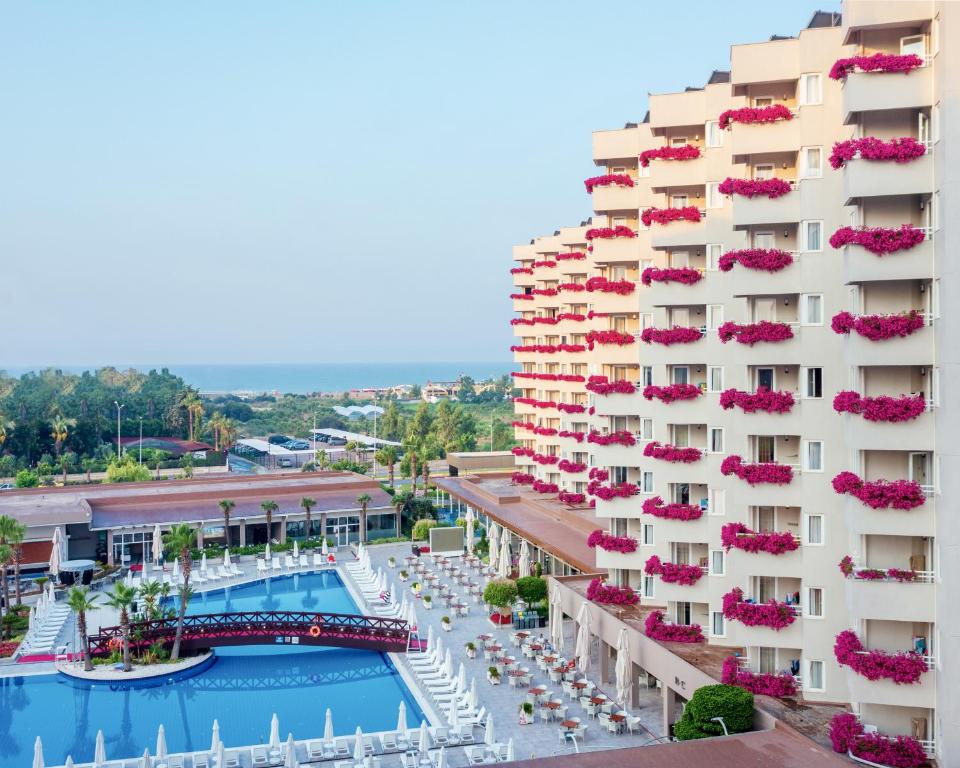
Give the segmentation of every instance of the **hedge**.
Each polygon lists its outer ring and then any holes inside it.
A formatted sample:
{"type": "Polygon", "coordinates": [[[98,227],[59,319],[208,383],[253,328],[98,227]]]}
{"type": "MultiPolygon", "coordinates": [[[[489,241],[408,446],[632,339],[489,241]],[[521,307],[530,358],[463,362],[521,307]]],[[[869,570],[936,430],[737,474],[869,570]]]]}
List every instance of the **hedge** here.
{"type": "Polygon", "coordinates": [[[705,738],[724,734],[723,726],[718,722],[713,722],[711,718],[722,717],[729,734],[745,732],[751,730],[753,722],[753,694],[739,687],[725,684],[702,686],[697,689],[686,706],[682,717],[674,726],[674,736],[679,740],[685,740],[705,738]]]}
{"type": "Polygon", "coordinates": [[[547,599],[547,587],[546,580],[537,576],[530,576],[517,579],[516,584],[519,596],[528,604],[536,603],[547,599]]]}

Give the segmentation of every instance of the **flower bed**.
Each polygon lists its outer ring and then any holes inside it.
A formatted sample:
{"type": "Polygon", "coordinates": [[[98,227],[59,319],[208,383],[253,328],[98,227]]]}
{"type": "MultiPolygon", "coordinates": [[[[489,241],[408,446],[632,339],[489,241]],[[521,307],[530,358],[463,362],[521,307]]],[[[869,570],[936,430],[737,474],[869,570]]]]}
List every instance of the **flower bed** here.
{"type": "Polygon", "coordinates": [[[562,430],[556,434],[560,437],[573,439],[577,442],[583,442],[585,437],[585,433],[577,431],[562,430]]]}
{"type": "Polygon", "coordinates": [[[634,187],[634,180],[629,176],[625,174],[606,174],[588,178],[584,182],[586,190],[590,194],[597,186],[609,186],[613,185],[623,187],[634,187]]]}
{"type": "Polygon", "coordinates": [[[697,222],[701,221],[702,215],[700,210],[695,206],[685,206],[676,208],[671,207],[665,208],[661,208],[651,207],[644,210],[641,214],[641,222],[648,227],[653,223],[665,225],[675,221],[684,221],[697,222]]]}
{"type": "Polygon", "coordinates": [[[635,343],[636,340],[633,334],[612,330],[594,330],[587,333],[586,338],[588,349],[592,349],[592,344],[625,346],[635,343]]]}
{"type": "Polygon", "coordinates": [[[655,159],[672,160],[689,160],[698,158],[702,155],[700,149],[693,145],[688,144],[680,146],[667,146],[645,150],[639,154],[639,162],[642,167],[648,167],[651,160],[655,159]]]}
{"type": "Polygon", "coordinates": [[[918,578],[917,572],[912,570],[895,568],[884,569],[868,568],[856,568],[850,555],[846,555],[837,565],[845,577],[859,580],[878,581],[896,581],[902,583],[915,582],[918,578]]]}
{"type": "Polygon", "coordinates": [[[766,107],[748,107],[726,110],[719,115],[718,121],[720,129],[729,129],[733,123],[750,124],[760,124],[793,119],[793,113],[785,104],[774,104],[766,107]]]}
{"type": "Polygon", "coordinates": [[[7,658],[13,656],[16,652],[20,645],[20,641],[2,641],[0,644],[0,658],[7,658]]]}
{"type": "Polygon", "coordinates": [[[595,239],[632,238],[636,237],[636,232],[626,226],[620,225],[615,227],[592,228],[587,230],[585,234],[585,240],[590,241],[595,239]]]}
{"type": "Polygon", "coordinates": [[[583,504],[586,500],[586,495],[582,493],[569,492],[565,491],[561,491],[558,495],[558,500],[565,504],[572,505],[583,504]]]}
{"type": "Polygon", "coordinates": [[[900,73],[907,73],[917,68],[924,66],[924,59],[915,54],[902,54],[900,55],[879,52],[871,55],[859,55],[838,59],[833,65],[829,73],[830,78],[836,80],[844,80],[852,71],[871,72],[900,73]]]}
{"type": "Polygon", "coordinates": [[[616,280],[612,281],[603,276],[596,276],[588,279],[584,285],[585,290],[589,292],[593,292],[614,293],[620,295],[630,295],[635,289],[635,283],[628,280],[616,280]]]}
{"type": "Polygon", "coordinates": [[[656,441],[651,441],[644,447],[643,454],[646,457],[662,460],[674,463],[692,463],[698,461],[702,456],[702,450],[692,447],[678,447],[671,445],[662,445],[656,441]]]}
{"type": "Polygon", "coordinates": [[[897,684],[916,684],[928,669],[926,660],[921,654],[911,651],[904,651],[891,654],[880,650],[866,650],[853,630],[845,630],[836,635],[834,651],[838,664],[848,667],[858,674],[872,681],[888,679],[897,684]]]}
{"type": "Polygon", "coordinates": [[[677,503],[665,504],[660,496],[654,496],[642,502],[642,512],[658,518],[682,521],[689,521],[699,519],[703,514],[703,509],[698,505],[677,503]]]}
{"type": "Polygon", "coordinates": [[[722,667],[721,682],[730,685],[735,685],[751,692],[756,695],[763,695],[775,697],[784,697],[795,696],[797,692],[796,681],[793,676],[787,673],[770,674],[766,673],[757,673],[741,668],[735,656],[730,656],[724,662],[722,667]]]}
{"type": "Polygon", "coordinates": [[[628,554],[637,551],[638,543],[635,538],[623,536],[615,536],[603,531],[600,529],[596,529],[587,537],[587,545],[592,548],[599,547],[606,551],[628,554]]]}
{"type": "Polygon", "coordinates": [[[718,185],[718,191],[722,194],[731,196],[736,195],[751,198],[761,196],[771,199],[775,199],[792,192],[792,186],[788,181],[779,178],[757,179],[736,179],[728,177],[718,185]]]}
{"type": "Polygon", "coordinates": [[[926,154],[926,148],[924,144],[911,137],[904,137],[894,138],[886,141],[875,137],[866,137],[836,142],[833,147],[829,160],[832,169],[840,169],[848,162],[858,157],[863,160],[874,161],[893,161],[897,163],[908,163],[926,154]]]}
{"type": "Polygon", "coordinates": [[[593,431],[588,435],[587,440],[588,443],[604,446],[611,445],[634,446],[636,443],[636,439],[633,433],[627,430],[619,430],[605,434],[593,431]]]}
{"type": "Polygon", "coordinates": [[[726,411],[738,406],[744,413],[754,413],[758,411],[781,414],[790,412],[795,403],[792,392],[781,392],[773,391],[765,387],[760,387],[754,394],[732,388],[722,392],[719,399],[720,406],[726,411]]]}
{"type": "Polygon", "coordinates": [[[866,733],[863,726],[854,714],[848,713],[834,715],[830,727],[830,737],[834,751],[840,753],[849,753],[870,762],[895,768],[917,768],[928,763],[928,759],[921,744],[911,737],[899,735],[894,737],[889,737],[876,732],[866,733]]]}
{"type": "Polygon", "coordinates": [[[733,547],[751,553],[766,553],[774,555],[778,555],[799,549],[799,544],[793,535],[787,532],[754,532],[741,522],[733,522],[723,526],[721,530],[721,542],[724,549],[728,551],[733,547]]]}
{"type": "Polygon", "coordinates": [[[919,483],[911,480],[889,481],[885,480],[865,481],[852,472],[844,471],[835,476],[831,482],[836,494],[850,494],[873,509],[887,509],[910,510],[925,504],[925,495],[919,483]]]}
{"type": "Polygon", "coordinates": [[[668,346],[679,343],[692,343],[701,339],[703,334],[699,328],[689,327],[676,327],[667,329],[647,328],[642,331],[640,339],[645,343],[656,343],[668,346]]]}
{"type": "Polygon", "coordinates": [[[839,228],[829,239],[831,247],[838,249],[848,245],[856,245],[864,248],[870,252],[880,256],[912,248],[924,241],[926,236],[924,230],[909,224],[905,224],[897,228],[886,228],[882,227],[870,228],[865,227],[857,228],[847,226],[839,228]]]}
{"type": "Polygon", "coordinates": [[[644,269],[641,275],[641,283],[649,287],[654,282],[677,282],[682,284],[691,285],[700,281],[704,277],[699,270],[691,268],[661,268],[649,267],[644,269]]]}
{"type": "Polygon", "coordinates": [[[697,385],[689,384],[672,384],[664,387],[653,385],[647,385],[643,391],[643,397],[648,401],[657,399],[666,404],[668,404],[678,401],[695,399],[703,394],[702,390],[697,385]]]}
{"type": "Polygon", "coordinates": [[[619,483],[611,485],[605,485],[598,480],[595,480],[588,483],[587,490],[588,495],[607,501],[617,498],[629,498],[639,493],[639,489],[637,485],[627,482],[619,483]]]}
{"type": "Polygon", "coordinates": [[[569,461],[567,458],[559,461],[557,466],[560,471],[573,474],[578,474],[587,470],[587,466],[585,463],[569,461]]]}
{"type": "Polygon", "coordinates": [[[848,334],[851,330],[872,341],[878,341],[898,337],[907,337],[924,326],[923,316],[914,309],[908,312],[897,314],[855,316],[848,312],[844,311],[837,314],[831,319],[831,329],[838,334],[848,334]]]}
{"type": "Polygon", "coordinates": [[[916,418],[926,410],[926,401],[922,395],[910,396],[903,396],[896,398],[887,396],[863,397],[854,391],[840,391],[833,400],[833,407],[836,412],[860,415],[868,421],[893,423],[905,422],[916,418]]]}
{"type": "Polygon", "coordinates": [[[535,492],[543,494],[552,494],[560,492],[557,484],[544,482],[545,481],[535,480],[532,484],[532,488],[535,492]]]}
{"type": "Polygon", "coordinates": [[[743,592],[738,586],[722,597],[722,609],[724,617],[730,620],[738,621],[747,626],[763,626],[779,631],[791,625],[796,619],[793,606],[773,600],[766,603],[760,603],[744,602],[743,597],[743,592]]]}
{"type": "Polygon", "coordinates": [[[773,273],[781,270],[793,263],[793,256],[788,252],[776,249],[751,248],[725,252],[718,261],[719,271],[730,272],[737,263],[747,268],[773,273]]]}
{"type": "Polygon", "coordinates": [[[696,643],[703,642],[704,638],[701,626],[696,624],[688,625],[668,624],[664,622],[664,611],[657,610],[650,613],[645,620],[645,634],[652,639],[663,642],[696,643]]]}
{"type": "Polygon", "coordinates": [[[737,455],[732,455],[725,458],[721,464],[720,471],[725,477],[732,474],[751,485],[762,484],[787,484],[791,482],[793,477],[793,471],[791,467],[772,462],[744,464],[741,457],[737,455]]]}
{"type": "Polygon", "coordinates": [[[520,472],[514,472],[511,477],[511,481],[513,484],[528,485],[532,484],[535,480],[534,475],[520,472]]]}
{"type": "Polygon", "coordinates": [[[587,599],[599,604],[624,605],[634,605],[639,603],[639,597],[630,587],[620,587],[604,584],[600,578],[595,578],[589,583],[586,593],[587,599]]]}
{"type": "Polygon", "coordinates": [[[731,340],[735,340],[739,343],[751,346],[758,342],[777,343],[791,339],[794,335],[789,324],[778,322],[764,321],[748,324],[739,324],[728,320],[718,328],[718,335],[722,343],[726,343],[731,340]]]}
{"type": "Polygon", "coordinates": [[[663,582],[677,584],[681,586],[692,586],[703,576],[703,569],[697,566],[667,562],[662,562],[658,556],[653,555],[645,562],[644,571],[647,575],[659,575],[663,582]]]}
{"type": "Polygon", "coordinates": [[[558,253],[555,257],[557,261],[576,260],[586,260],[586,254],[582,252],[574,252],[562,253],[558,253]]]}
{"type": "Polygon", "coordinates": [[[636,386],[632,383],[626,380],[617,380],[612,382],[608,381],[607,376],[590,376],[585,386],[586,390],[599,395],[620,394],[632,394],[636,392],[636,386]]]}

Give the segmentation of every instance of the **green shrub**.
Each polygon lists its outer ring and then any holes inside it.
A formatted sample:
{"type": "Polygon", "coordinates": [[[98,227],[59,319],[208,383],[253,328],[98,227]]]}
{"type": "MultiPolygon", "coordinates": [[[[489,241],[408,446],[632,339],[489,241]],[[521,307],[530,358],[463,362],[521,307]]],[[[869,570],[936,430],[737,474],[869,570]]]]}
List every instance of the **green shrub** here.
{"type": "Polygon", "coordinates": [[[37,473],[27,469],[24,469],[17,472],[15,479],[15,484],[17,488],[28,488],[37,487],[39,483],[39,477],[37,473]]]}
{"type": "Polygon", "coordinates": [[[142,482],[151,480],[150,470],[144,465],[138,464],[132,455],[128,453],[121,458],[111,460],[107,468],[105,483],[142,482]]]}
{"type": "Polygon", "coordinates": [[[533,576],[517,578],[516,585],[518,591],[519,597],[529,604],[534,604],[547,598],[547,587],[546,580],[540,577],[533,576]]]}
{"type": "Polygon", "coordinates": [[[437,521],[428,519],[420,519],[414,524],[411,538],[415,541],[422,541],[428,538],[430,529],[431,529],[437,526],[437,521]]]}
{"type": "Polygon", "coordinates": [[[515,601],[518,595],[517,585],[514,581],[507,579],[496,579],[489,582],[484,590],[483,597],[484,602],[501,609],[511,606],[515,601]]]}
{"type": "Polygon", "coordinates": [[[682,717],[674,726],[674,735],[679,740],[688,740],[723,735],[723,726],[718,722],[713,722],[712,718],[719,717],[723,719],[729,733],[739,733],[751,730],[753,722],[753,694],[739,687],[725,684],[702,686],[696,690],[684,710],[682,717]]]}

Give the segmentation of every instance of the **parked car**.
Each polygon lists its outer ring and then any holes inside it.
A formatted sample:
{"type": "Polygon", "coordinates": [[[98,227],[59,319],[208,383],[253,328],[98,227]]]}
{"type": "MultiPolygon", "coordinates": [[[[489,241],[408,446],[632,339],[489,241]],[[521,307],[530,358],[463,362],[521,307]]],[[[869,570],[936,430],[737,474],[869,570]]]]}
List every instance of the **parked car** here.
{"type": "Polygon", "coordinates": [[[316,442],[321,443],[327,443],[331,440],[330,436],[324,433],[317,433],[314,435],[316,442]]]}
{"type": "Polygon", "coordinates": [[[282,445],[289,450],[295,451],[302,450],[309,450],[311,446],[308,442],[299,439],[295,439],[287,442],[282,445]]]}
{"type": "Polygon", "coordinates": [[[341,446],[346,445],[348,441],[344,438],[340,437],[331,436],[328,441],[328,444],[332,445],[341,446]]]}
{"type": "Polygon", "coordinates": [[[277,460],[277,465],[282,468],[289,468],[293,467],[293,461],[288,458],[281,458],[277,460]]]}
{"type": "Polygon", "coordinates": [[[0,484],[0,491],[4,490],[8,490],[15,489],[15,484],[7,482],[0,484]]]}
{"type": "Polygon", "coordinates": [[[282,445],[292,440],[291,436],[281,435],[272,435],[268,437],[268,442],[273,445],[282,445]]]}

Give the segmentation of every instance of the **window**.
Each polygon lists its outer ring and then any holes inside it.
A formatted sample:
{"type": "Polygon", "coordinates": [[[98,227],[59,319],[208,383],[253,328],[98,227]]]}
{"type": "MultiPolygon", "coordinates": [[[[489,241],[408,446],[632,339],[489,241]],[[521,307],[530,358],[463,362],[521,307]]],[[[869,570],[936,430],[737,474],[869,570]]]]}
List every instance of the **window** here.
{"type": "Polygon", "coordinates": [[[675,605],[675,621],[677,624],[686,626],[691,624],[692,616],[691,606],[690,602],[682,601],[678,601],[675,605]]]}
{"type": "Polygon", "coordinates": [[[817,178],[822,176],[822,147],[802,147],[800,151],[800,174],[802,178],[817,178]]]}
{"type": "Polygon", "coordinates": [[[760,232],[755,232],[753,235],[753,247],[760,249],[771,249],[775,248],[775,236],[773,232],[765,231],[760,232]]]}
{"type": "Polygon", "coordinates": [[[651,173],[651,168],[649,162],[647,166],[640,166],[638,170],[638,174],[639,178],[649,178],[651,173]]]}
{"type": "Polygon", "coordinates": [[[639,318],[641,330],[653,327],[653,313],[641,313],[639,318]]]}
{"type": "Polygon", "coordinates": [[[713,453],[724,453],[724,429],[721,427],[708,427],[708,452],[713,453]]]}
{"type": "Polygon", "coordinates": [[[690,425],[686,424],[674,424],[672,427],[672,442],[674,446],[681,448],[691,447],[689,438],[690,434],[690,425]]]}
{"type": "Polygon", "coordinates": [[[816,660],[808,660],[808,671],[806,688],[809,690],[818,691],[824,690],[824,665],[822,661],[816,660]]]}
{"type": "Polygon", "coordinates": [[[924,35],[914,35],[900,38],[900,51],[901,55],[914,54],[923,58],[926,54],[924,35]]]}
{"type": "Polygon", "coordinates": [[[719,261],[722,254],[722,244],[713,243],[706,245],[706,269],[709,271],[719,271],[719,261]]]}
{"type": "Polygon", "coordinates": [[[724,368],[721,366],[709,366],[707,370],[707,391],[711,393],[719,393],[723,391],[724,387],[724,368]]]}
{"type": "Polygon", "coordinates": [[[802,368],[803,389],[802,393],[804,398],[821,398],[823,386],[822,381],[822,368],[802,368]]]}
{"type": "Polygon", "coordinates": [[[711,635],[715,637],[725,637],[725,620],[722,611],[713,611],[711,614],[711,635]]]}
{"type": "Polygon", "coordinates": [[[644,598],[654,598],[655,596],[654,590],[655,578],[652,576],[644,575],[641,584],[641,596],[644,598]]]}
{"type": "Polygon", "coordinates": [[[709,493],[710,497],[708,505],[708,514],[720,516],[725,515],[725,489],[711,489],[709,493]]]}
{"type": "Polygon", "coordinates": [[[820,294],[801,294],[801,323],[805,325],[823,325],[823,296],[820,294]]]}
{"type": "Polygon", "coordinates": [[[622,466],[615,466],[610,468],[611,483],[618,484],[627,482],[627,468],[622,466]]]}
{"type": "Polygon", "coordinates": [[[653,384],[653,370],[652,366],[643,366],[641,369],[641,373],[640,382],[642,386],[649,386],[653,384]]]}
{"type": "Polygon", "coordinates": [[[654,546],[654,526],[651,524],[642,524],[641,529],[641,543],[646,546],[654,546]]]}
{"type": "Polygon", "coordinates": [[[799,103],[802,105],[813,105],[822,103],[822,79],[820,73],[806,73],[800,75],[799,88],[799,103]]]}
{"type": "Polygon", "coordinates": [[[685,146],[688,142],[686,136],[675,136],[670,139],[671,146],[685,146]]]}
{"type": "Polygon", "coordinates": [[[720,147],[723,143],[723,131],[720,130],[719,121],[713,120],[705,122],[705,127],[706,147],[720,147]]]}
{"type": "Polygon", "coordinates": [[[654,480],[653,471],[645,470],[640,472],[640,479],[638,485],[643,493],[654,493],[654,480]]]}
{"type": "Polygon", "coordinates": [[[639,431],[640,439],[645,440],[653,440],[653,418],[640,418],[640,426],[639,431]]]}
{"type": "Polygon", "coordinates": [[[811,587],[807,589],[807,616],[814,618],[823,618],[824,614],[823,595],[823,589],[818,587],[811,587]]]}
{"type": "Polygon", "coordinates": [[[804,544],[808,545],[819,546],[824,544],[823,515],[819,514],[805,514],[804,538],[805,538],[804,544]]]}
{"type": "Polygon", "coordinates": [[[626,226],[627,222],[626,217],[622,216],[613,216],[612,219],[612,226],[615,228],[621,226],[626,226]]]}
{"type": "Polygon", "coordinates": [[[685,366],[673,366],[671,369],[672,384],[689,384],[689,368],[685,366]]]}
{"type": "Polygon", "coordinates": [[[625,167],[621,166],[611,167],[610,172],[612,174],[626,174],[627,170],[625,167]]]}
{"type": "Polygon", "coordinates": [[[707,328],[710,332],[716,330],[724,323],[724,308],[722,304],[715,304],[706,306],[707,328]]]}
{"type": "Polygon", "coordinates": [[[688,201],[688,196],[684,194],[671,195],[670,202],[671,207],[683,207],[687,205],[688,201]]]}
{"type": "Polygon", "coordinates": [[[706,208],[711,209],[721,208],[723,204],[723,198],[719,191],[719,182],[706,182],[706,208]]]}
{"type": "Polygon", "coordinates": [[[754,107],[763,107],[770,106],[774,103],[772,97],[756,97],[754,100],[754,107]]]}
{"type": "Polygon", "coordinates": [[[766,180],[774,178],[774,166],[771,164],[764,163],[766,164],[758,164],[754,166],[753,178],[759,180],[766,180]]]}
{"type": "Polygon", "coordinates": [[[800,250],[803,251],[818,252],[822,250],[822,221],[802,221],[800,235],[801,235],[800,250]]]}
{"type": "Polygon", "coordinates": [[[722,550],[711,550],[709,560],[709,569],[710,575],[717,576],[725,576],[725,551],[721,549],[722,550]]]}
{"type": "Polygon", "coordinates": [[[823,442],[818,440],[804,440],[804,449],[803,456],[804,460],[803,467],[803,471],[808,472],[823,472],[823,442]]]}

